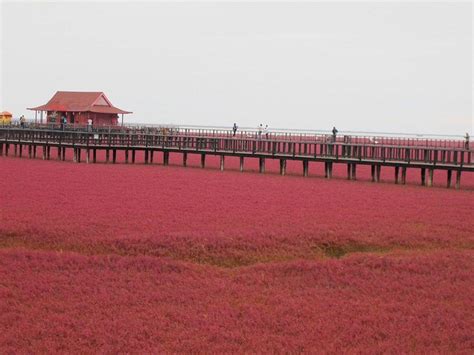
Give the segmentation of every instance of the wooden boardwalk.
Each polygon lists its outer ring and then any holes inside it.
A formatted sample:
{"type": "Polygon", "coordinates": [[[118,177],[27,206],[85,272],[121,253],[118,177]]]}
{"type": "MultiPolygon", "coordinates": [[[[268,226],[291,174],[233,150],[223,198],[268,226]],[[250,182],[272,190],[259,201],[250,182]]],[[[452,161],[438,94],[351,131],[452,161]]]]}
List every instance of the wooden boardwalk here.
{"type": "Polygon", "coordinates": [[[259,172],[265,173],[265,159],[280,159],[280,174],[286,175],[286,160],[302,161],[302,175],[308,176],[310,162],[316,162],[325,164],[325,176],[331,179],[334,164],[347,164],[347,179],[356,180],[358,165],[371,165],[372,182],[379,182],[382,167],[394,167],[394,183],[406,184],[406,169],[419,169],[421,184],[427,186],[433,186],[434,170],[446,170],[446,186],[451,188],[453,172],[456,174],[455,187],[460,188],[462,172],[474,172],[474,151],[462,141],[457,141],[452,144],[442,140],[432,140],[428,143],[422,141],[414,142],[392,138],[388,141],[374,142],[367,138],[345,136],[334,139],[330,136],[306,135],[302,136],[273,133],[268,136],[252,132],[246,133],[240,132],[235,136],[229,131],[176,130],[150,129],[100,129],[88,131],[87,129],[53,129],[45,127],[34,127],[22,128],[15,126],[0,126],[0,155],[10,155],[36,157],[37,147],[41,147],[43,159],[51,159],[51,149],[57,151],[57,159],[65,160],[67,150],[73,150],[73,162],[97,163],[97,151],[105,151],[106,162],[117,163],[117,151],[125,151],[125,163],[135,163],[136,151],[144,152],[145,164],[152,163],[156,152],[162,152],[164,165],[168,165],[170,153],[181,153],[186,167],[188,154],[199,154],[201,158],[201,167],[205,167],[206,155],[216,155],[220,157],[220,169],[224,170],[226,156],[240,157],[240,170],[244,171],[244,158],[259,158],[259,172]]]}

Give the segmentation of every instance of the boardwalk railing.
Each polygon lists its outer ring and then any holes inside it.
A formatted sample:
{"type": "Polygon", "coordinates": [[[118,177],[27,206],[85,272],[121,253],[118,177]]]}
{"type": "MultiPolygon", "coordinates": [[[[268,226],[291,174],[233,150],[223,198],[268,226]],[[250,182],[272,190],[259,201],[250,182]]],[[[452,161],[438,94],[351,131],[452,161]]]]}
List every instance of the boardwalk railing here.
{"type": "MultiPolygon", "coordinates": [[[[168,134],[190,136],[229,138],[235,137],[243,139],[247,138],[262,139],[262,138],[282,141],[323,143],[336,141],[342,143],[388,145],[447,148],[470,149],[474,149],[474,145],[469,143],[461,136],[451,136],[441,137],[412,135],[394,136],[389,134],[381,135],[370,135],[353,132],[342,132],[334,138],[330,132],[315,131],[279,130],[270,130],[267,134],[263,133],[259,134],[258,129],[245,128],[239,129],[235,135],[231,128],[218,127],[188,126],[149,124],[127,124],[123,126],[89,126],[82,124],[65,124],[64,126],[58,123],[41,123],[27,122],[23,127],[29,129],[78,131],[86,132],[91,131],[101,133],[129,133],[168,134]]],[[[0,124],[0,128],[21,128],[19,121],[9,124],[0,124]]]]}
{"type": "Polygon", "coordinates": [[[51,146],[58,149],[58,158],[65,160],[65,149],[74,149],[74,161],[80,161],[81,150],[85,150],[87,163],[91,152],[96,163],[96,150],[105,150],[107,162],[111,151],[115,163],[117,150],[125,151],[126,162],[131,151],[133,163],[136,151],[145,151],[145,164],[153,159],[154,152],[160,151],[164,153],[164,162],[167,163],[170,151],[184,153],[183,160],[185,165],[187,153],[200,153],[203,167],[206,154],[220,155],[222,170],[225,156],[237,156],[241,158],[241,171],[243,167],[243,158],[248,157],[259,158],[261,173],[265,168],[265,158],[280,159],[280,172],[284,175],[286,168],[286,160],[299,160],[303,162],[303,175],[308,176],[308,162],[325,162],[326,177],[331,177],[333,163],[345,163],[348,167],[348,179],[356,179],[356,165],[363,164],[372,166],[372,180],[379,181],[381,166],[395,166],[395,179],[399,183],[399,170],[402,169],[401,183],[405,183],[406,168],[421,168],[422,184],[432,185],[433,171],[439,169],[448,171],[448,185],[451,185],[451,173],[456,170],[458,187],[462,171],[474,172],[473,152],[468,145],[450,146],[438,144],[402,145],[400,140],[395,139],[384,143],[358,137],[342,137],[335,139],[331,136],[290,137],[279,135],[277,131],[267,135],[253,132],[241,132],[234,136],[232,131],[212,132],[183,129],[171,129],[166,127],[150,129],[116,129],[83,127],[52,129],[48,127],[23,127],[9,126],[0,128],[0,155],[9,154],[10,145],[14,146],[15,154],[23,155],[23,147],[28,147],[28,156],[36,156],[36,147],[40,146],[43,150],[43,158],[49,159],[51,146]],[[428,169],[428,180],[426,184],[426,169],[428,169]]]}

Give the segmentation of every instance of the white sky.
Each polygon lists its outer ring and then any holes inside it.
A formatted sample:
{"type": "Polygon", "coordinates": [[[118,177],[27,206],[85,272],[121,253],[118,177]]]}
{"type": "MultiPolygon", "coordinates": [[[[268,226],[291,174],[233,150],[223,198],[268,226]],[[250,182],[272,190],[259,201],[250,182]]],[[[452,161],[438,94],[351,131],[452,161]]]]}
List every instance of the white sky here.
{"type": "Polygon", "coordinates": [[[26,108],[46,103],[57,90],[86,91],[104,91],[114,105],[135,113],[127,117],[129,122],[191,124],[229,126],[236,122],[241,126],[255,126],[260,123],[283,128],[331,129],[334,124],[340,130],[456,134],[473,133],[472,34],[472,4],[468,2],[457,3],[357,2],[225,2],[103,2],[99,3],[3,2],[1,9],[1,77],[0,110],[9,110],[16,116],[34,117],[26,108]]]}

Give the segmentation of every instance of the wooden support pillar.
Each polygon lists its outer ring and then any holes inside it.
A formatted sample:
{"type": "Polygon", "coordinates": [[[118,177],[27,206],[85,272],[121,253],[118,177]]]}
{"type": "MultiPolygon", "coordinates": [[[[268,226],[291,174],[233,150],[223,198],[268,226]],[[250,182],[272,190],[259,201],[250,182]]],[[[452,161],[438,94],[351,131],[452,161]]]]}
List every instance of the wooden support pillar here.
{"type": "Polygon", "coordinates": [[[31,160],[32,156],[32,145],[30,145],[32,144],[28,145],[28,156],[31,160]]]}
{"type": "Polygon", "coordinates": [[[460,170],[458,170],[456,174],[456,182],[455,187],[456,189],[460,189],[461,185],[461,175],[462,171],[460,170]]]}
{"type": "Polygon", "coordinates": [[[78,163],[82,162],[81,161],[81,148],[78,148],[77,159],[78,163]]]}
{"type": "Polygon", "coordinates": [[[433,185],[434,170],[435,169],[431,168],[429,169],[428,170],[428,178],[427,185],[428,187],[432,187],[433,185]]]}
{"type": "Polygon", "coordinates": [[[62,155],[61,153],[62,157],[62,161],[65,161],[66,157],[66,147],[62,147],[62,155]]]}
{"type": "Polygon", "coordinates": [[[240,162],[240,172],[243,172],[244,170],[244,157],[242,156],[239,158],[240,162]]]}
{"type": "Polygon", "coordinates": [[[132,151],[132,163],[135,163],[136,157],[136,151],[134,148],[132,151]]]}
{"type": "Polygon", "coordinates": [[[352,178],[352,172],[351,165],[349,162],[347,165],[347,180],[351,180],[352,178]]]}
{"type": "Polygon", "coordinates": [[[407,167],[402,167],[401,182],[404,186],[406,183],[406,179],[407,167]]]}
{"type": "Polygon", "coordinates": [[[73,162],[76,163],[77,161],[77,148],[74,147],[73,150],[73,162]]]}
{"type": "Polygon", "coordinates": [[[62,147],[60,146],[58,146],[57,151],[57,159],[60,160],[61,160],[62,147]]]}
{"type": "Polygon", "coordinates": [[[265,158],[261,158],[263,157],[259,158],[259,173],[264,173],[265,171],[265,158]]]}
{"type": "Polygon", "coordinates": [[[332,178],[333,170],[333,163],[331,162],[325,162],[325,177],[329,179],[332,178]]]}
{"type": "Polygon", "coordinates": [[[106,149],[106,163],[109,163],[110,159],[110,150],[108,149],[106,149]]]}
{"type": "Polygon", "coordinates": [[[50,155],[51,147],[49,146],[47,146],[47,157],[46,155],[47,160],[50,160],[50,155]]]}
{"type": "Polygon", "coordinates": [[[169,164],[169,153],[168,151],[164,151],[163,154],[163,165],[166,166],[169,164]]]}
{"type": "Polygon", "coordinates": [[[94,148],[93,151],[93,163],[96,163],[97,161],[97,149],[94,148]]]}
{"type": "Polygon", "coordinates": [[[447,188],[450,188],[452,183],[452,170],[447,170],[447,188]]]}
{"type": "Polygon", "coordinates": [[[129,162],[129,151],[127,148],[125,151],[125,163],[128,164],[129,162]]]}
{"type": "Polygon", "coordinates": [[[286,176],[286,159],[280,159],[280,175],[284,176],[285,174],[286,176]]]}
{"type": "Polygon", "coordinates": [[[184,152],[186,153],[183,153],[183,166],[186,167],[187,165],[187,161],[188,153],[184,152]]]}
{"type": "Polygon", "coordinates": [[[357,164],[353,163],[351,169],[351,176],[352,180],[356,180],[356,170],[357,164]]]}
{"type": "Polygon", "coordinates": [[[19,156],[21,159],[22,156],[23,146],[21,143],[19,146],[19,156]]]}
{"type": "Polygon", "coordinates": [[[205,166],[206,154],[201,154],[201,168],[205,168],[205,166]]]}
{"type": "Polygon", "coordinates": [[[46,160],[46,147],[44,144],[42,147],[42,159],[45,160],[46,160]]]}
{"type": "Polygon", "coordinates": [[[421,168],[421,185],[424,186],[426,185],[426,168],[421,168]]]}
{"type": "Polygon", "coordinates": [[[14,144],[14,156],[17,156],[18,154],[18,149],[17,144],[14,144]]]}
{"type": "Polygon", "coordinates": [[[399,182],[399,172],[400,168],[399,166],[395,166],[395,184],[398,184],[399,182]]]}
{"type": "Polygon", "coordinates": [[[381,166],[379,163],[376,167],[376,181],[379,182],[381,181],[381,166]]]}
{"type": "Polygon", "coordinates": [[[3,156],[4,144],[0,142],[0,156],[3,156]]]}
{"type": "Polygon", "coordinates": [[[149,156],[149,154],[148,149],[145,149],[144,154],[144,163],[147,164],[148,164],[149,156]]]}
{"type": "Polygon", "coordinates": [[[7,143],[5,146],[5,156],[8,156],[9,154],[10,144],[7,143]]]}
{"type": "Polygon", "coordinates": [[[220,157],[220,170],[223,171],[224,171],[224,161],[225,157],[226,156],[222,155],[220,157]]]}
{"type": "Polygon", "coordinates": [[[150,150],[150,154],[149,159],[150,157],[149,161],[150,159],[150,164],[152,164],[154,160],[154,150],[150,150]]]}
{"type": "Polygon", "coordinates": [[[89,164],[90,162],[90,150],[88,147],[86,150],[86,164],[89,164]]]}
{"type": "Polygon", "coordinates": [[[33,158],[36,158],[37,154],[37,147],[35,144],[33,147],[33,158]]]}
{"type": "Polygon", "coordinates": [[[112,159],[114,165],[116,163],[117,151],[116,149],[113,149],[112,154],[112,159]]]}
{"type": "Polygon", "coordinates": [[[309,175],[309,164],[308,160],[303,160],[303,176],[306,177],[309,175]]]}
{"type": "Polygon", "coordinates": [[[376,165],[372,164],[374,165],[371,165],[371,178],[372,182],[375,182],[376,180],[376,165]]]}

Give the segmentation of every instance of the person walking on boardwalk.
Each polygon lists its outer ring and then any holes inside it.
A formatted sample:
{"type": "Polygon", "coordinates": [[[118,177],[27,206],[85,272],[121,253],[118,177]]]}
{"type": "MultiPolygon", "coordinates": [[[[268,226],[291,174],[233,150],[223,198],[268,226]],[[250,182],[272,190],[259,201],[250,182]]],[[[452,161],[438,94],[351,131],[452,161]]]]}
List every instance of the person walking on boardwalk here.
{"type": "Polygon", "coordinates": [[[258,139],[261,139],[261,137],[263,129],[263,124],[260,124],[258,127],[258,139]]]}
{"type": "Polygon", "coordinates": [[[336,142],[336,138],[338,131],[335,126],[334,126],[332,130],[333,142],[336,142]]]}
{"type": "Polygon", "coordinates": [[[233,135],[235,138],[237,131],[238,127],[236,123],[234,123],[233,126],[232,131],[233,129],[233,135]]]}
{"type": "Polygon", "coordinates": [[[20,124],[21,128],[24,128],[25,126],[25,121],[26,121],[24,116],[23,114],[20,118],[20,124]]]}
{"type": "Polygon", "coordinates": [[[266,125],[263,131],[264,134],[266,139],[268,139],[269,135],[269,130],[268,125],[266,125]]]}
{"type": "Polygon", "coordinates": [[[64,114],[61,118],[60,122],[61,124],[61,129],[64,131],[65,130],[65,126],[67,122],[67,119],[65,115],[64,114]]]}

